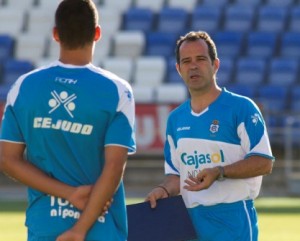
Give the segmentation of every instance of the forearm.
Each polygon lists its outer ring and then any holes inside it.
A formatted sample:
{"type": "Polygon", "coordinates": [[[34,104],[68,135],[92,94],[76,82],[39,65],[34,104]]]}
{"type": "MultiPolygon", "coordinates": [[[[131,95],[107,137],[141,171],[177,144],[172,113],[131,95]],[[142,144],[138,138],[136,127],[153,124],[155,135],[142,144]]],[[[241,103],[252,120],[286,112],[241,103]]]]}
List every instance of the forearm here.
{"type": "Polygon", "coordinates": [[[249,178],[257,176],[266,175],[271,173],[272,171],[273,161],[269,159],[258,156],[253,156],[243,160],[239,161],[229,165],[224,166],[224,173],[227,179],[228,178],[236,179],[245,178],[249,178]]]}
{"type": "Polygon", "coordinates": [[[52,178],[42,171],[27,161],[19,158],[19,160],[11,160],[3,163],[6,163],[1,166],[1,170],[7,175],[12,178],[29,187],[50,195],[67,199],[74,192],[75,188],[59,181],[53,178],[52,178]],[[18,165],[14,165],[15,162],[18,165]]]}
{"type": "Polygon", "coordinates": [[[99,217],[103,211],[105,205],[107,201],[111,200],[114,194],[117,190],[119,186],[123,176],[125,164],[124,166],[119,166],[112,164],[106,165],[102,174],[95,184],[86,207],[82,213],[80,218],[74,226],[73,229],[79,232],[86,234],[91,227],[99,217]]]}

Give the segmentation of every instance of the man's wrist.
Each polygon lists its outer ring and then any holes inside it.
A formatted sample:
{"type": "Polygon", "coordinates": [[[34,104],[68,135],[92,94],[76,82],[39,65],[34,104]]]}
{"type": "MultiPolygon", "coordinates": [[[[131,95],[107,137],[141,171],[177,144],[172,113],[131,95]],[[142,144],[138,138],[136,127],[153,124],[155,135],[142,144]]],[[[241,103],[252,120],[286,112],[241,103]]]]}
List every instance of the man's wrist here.
{"type": "Polygon", "coordinates": [[[159,185],[155,187],[158,188],[163,189],[165,193],[166,193],[169,198],[170,196],[170,194],[166,187],[163,186],[163,185],[159,185]]]}
{"type": "Polygon", "coordinates": [[[217,166],[216,168],[218,169],[219,173],[219,174],[216,179],[218,181],[224,181],[225,179],[225,174],[224,167],[222,166],[217,166]]]}

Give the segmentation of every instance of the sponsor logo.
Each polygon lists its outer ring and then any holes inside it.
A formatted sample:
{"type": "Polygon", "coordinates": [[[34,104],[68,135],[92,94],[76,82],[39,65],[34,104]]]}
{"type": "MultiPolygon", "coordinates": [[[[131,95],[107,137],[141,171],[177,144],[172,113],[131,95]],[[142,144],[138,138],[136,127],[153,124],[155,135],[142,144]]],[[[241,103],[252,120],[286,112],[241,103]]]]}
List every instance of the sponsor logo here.
{"type": "Polygon", "coordinates": [[[198,153],[198,151],[196,150],[192,153],[187,153],[185,152],[181,154],[181,160],[184,165],[190,166],[194,166],[195,169],[198,169],[201,165],[205,164],[214,163],[220,163],[225,162],[223,151],[221,150],[217,152],[213,153],[198,153]]]}
{"type": "Polygon", "coordinates": [[[55,80],[57,82],[65,84],[76,84],[77,82],[77,80],[69,78],[60,77],[56,77],[55,80]]]}
{"type": "Polygon", "coordinates": [[[184,126],[186,127],[181,127],[177,128],[178,133],[180,131],[186,131],[191,129],[191,127],[189,126],[184,126]]]}
{"type": "MultiPolygon", "coordinates": [[[[60,217],[64,219],[68,218],[79,219],[81,213],[77,210],[74,207],[70,202],[61,198],[50,196],[50,216],[53,217],[60,217]]],[[[105,218],[104,216],[100,216],[97,220],[99,222],[103,223],[105,222],[105,218]]]]}
{"type": "Polygon", "coordinates": [[[258,122],[262,120],[261,119],[258,113],[255,113],[255,114],[251,116],[252,122],[254,125],[257,125],[258,122]]]}
{"type": "Polygon", "coordinates": [[[65,107],[64,108],[67,112],[72,118],[74,117],[72,113],[72,111],[74,111],[76,107],[75,103],[73,101],[78,97],[74,94],[70,95],[65,91],[62,91],[59,95],[56,91],[52,91],[51,94],[53,98],[50,99],[48,103],[51,108],[50,112],[49,110],[49,115],[61,106],[65,107]]]}

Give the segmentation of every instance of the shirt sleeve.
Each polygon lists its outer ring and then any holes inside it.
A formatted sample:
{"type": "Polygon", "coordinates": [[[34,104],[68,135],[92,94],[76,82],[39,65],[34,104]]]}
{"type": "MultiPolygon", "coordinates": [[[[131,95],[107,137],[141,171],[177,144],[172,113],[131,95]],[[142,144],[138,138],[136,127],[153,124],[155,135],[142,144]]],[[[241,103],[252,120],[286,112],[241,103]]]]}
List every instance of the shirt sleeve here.
{"type": "Polygon", "coordinates": [[[115,145],[127,147],[129,154],[133,154],[136,150],[135,129],[135,103],[133,95],[131,88],[124,88],[120,93],[120,98],[116,114],[108,127],[105,140],[105,145],[115,145]]]}

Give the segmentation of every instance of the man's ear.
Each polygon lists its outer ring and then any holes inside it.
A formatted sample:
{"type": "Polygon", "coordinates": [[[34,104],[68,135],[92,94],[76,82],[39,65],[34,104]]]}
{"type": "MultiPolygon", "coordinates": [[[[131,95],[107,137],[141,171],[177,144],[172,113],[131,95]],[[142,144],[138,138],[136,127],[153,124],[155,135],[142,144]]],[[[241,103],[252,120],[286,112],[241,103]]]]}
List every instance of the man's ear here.
{"type": "Polygon", "coordinates": [[[98,41],[101,37],[102,36],[101,33],[102,35],[101,28],[99,25],[95,28],[95,34],[94,41],[98,41]]]}
{"type": "Polygon", "coordinates": [[[52,32],[53,39],[57,42],[61,41],[59,39],[59,35],[56,27],[53,27],[52,32]]]}

